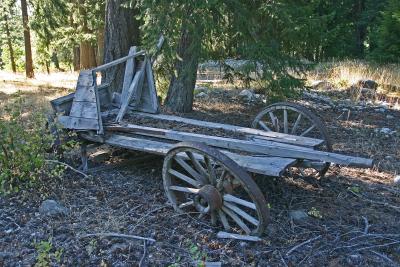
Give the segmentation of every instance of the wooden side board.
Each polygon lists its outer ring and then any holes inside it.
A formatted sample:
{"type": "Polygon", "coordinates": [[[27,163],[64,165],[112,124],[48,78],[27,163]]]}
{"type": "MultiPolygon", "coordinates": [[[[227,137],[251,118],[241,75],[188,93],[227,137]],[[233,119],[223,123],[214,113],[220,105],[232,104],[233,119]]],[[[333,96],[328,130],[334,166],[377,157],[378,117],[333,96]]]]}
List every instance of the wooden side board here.
{"type": "Polygon", "coordinates": [[[127,124],[125,125],[106,126],[105,129],[111,132],[122,132],[133,133],[146,136],[151,136],[169,140],[182,141],[202,142],[208,145],[221,148],[261,154],[275,157],[303,159],[335,163],[347,166],[360,167],[372,167],[374,160],[363,158],[350,156],[315,150],[311,148],[286,144],[270,141],[259,142],[250,140],[243,140],[228,138],[189,133],[163,129],[127,124]]]}
{"type": "Polygon", "coordinates": [[[204,121],[186,118],[171,115],[155,114],[151,114],[139,112],[136,112],[133,114],[145,117],[162,120],[171,121],[181,122],[187,124],[210,128],[221,129],[231,131],[248,135],[249,139],[257,139],[269,141],[273,141],[277,142],[303,146],[308,147],[315,147],[322,144],[324,142],[323,140],[286,134],[273,132],[268,132],[261,130],[250,128],[232,125],[204,121]]]}
{"type": "MultiPolygon", "coordinates": [[[[224,150],[220,151],[225,154],[233,160],[239,165],[249,171],[255,173],[278,177],[282,175],[288,168],[296,163],[295,159],[272,157],[263,156],[259,157],[241,155],[224,150]]],[[[149,140],[142,138],[137,138],[114,134],[105,139],[105,143],[114,146],[156,154],[163,155],[167,154],[168,150],[172,148],[174,144],[149,140]]]]}

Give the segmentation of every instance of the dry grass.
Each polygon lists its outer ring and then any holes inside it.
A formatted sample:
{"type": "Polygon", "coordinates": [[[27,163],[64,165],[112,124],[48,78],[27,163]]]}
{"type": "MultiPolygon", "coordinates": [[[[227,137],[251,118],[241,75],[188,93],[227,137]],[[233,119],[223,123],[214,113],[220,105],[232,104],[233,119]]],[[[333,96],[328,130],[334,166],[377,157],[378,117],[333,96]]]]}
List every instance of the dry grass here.
{"type": "Polygon", "coordinates": [[[334,85],[341,88],[346,88],[351,85],[356,83],[360,80],[369,79],[376,81],[379,85],[378,90],[380,92],[384,92],[390,96],[400,96],[400,65],[394,64],[379,65],[357,60],[348,60],[344,61],[334,61],[320,64],[313,70],[308,72],[305,78],[310,82],[318,80],[326,80],[330,82],[334,85]]]}

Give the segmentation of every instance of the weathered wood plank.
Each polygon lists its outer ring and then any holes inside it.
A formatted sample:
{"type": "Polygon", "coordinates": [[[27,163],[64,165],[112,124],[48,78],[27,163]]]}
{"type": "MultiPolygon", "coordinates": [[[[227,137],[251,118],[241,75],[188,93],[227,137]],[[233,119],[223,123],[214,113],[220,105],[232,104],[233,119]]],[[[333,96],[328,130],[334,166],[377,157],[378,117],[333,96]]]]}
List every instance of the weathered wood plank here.
{"type": "MultiPolygon", "coordinates": [[[[296,161],[295,159],[287,159],[263,156],[259,157],[245,156],[223,150],[220,151],[225,154],[237,163],[242,167],[251,172],[272,176],[281,176],[282,174],[288,167],[293,165],[296,161]]],[[[167,155],[168,150],[172,148],[174,144],[144,139],[145,138],[137,138],[114,134],[105,140],[105,143],[115,146],[161,155],[167,155]]]]}
{"type": "Polygon", "coordinates": [[[184,141],[203,142],[208,145],[227,149],[231,149],[254,153],[259,153],[272,156],[287,158],[305,159],[329,162],[340,164],[347,166],[362,167],[372,167],[373,161],[370,159],[337,154],[323,151],[319,151],[305,147],[268,141],[260,142],[235,139],[182,132],[128,124],[124,126],[109,126],[105,128],[109,131],[114,131],[129,132],[147,136],[151,136],[161,138],[179,141],[184,141]]]}
{"type": "MultiPolygon", "coordinates": [[[[134,77],[135,67],[135,59],[133,58],[129,58],[126,62],[123,84],[121,94],[123,100],[127,95],[128,91],[128,90],[132,82],[134,77]]],[[[130,48],[128,55],[132,55],[136,53],[136,47],[134,46],[130,48]]]]}
{"type": "MultiPolygon", "coordinates": [[[[159,109],[159,105],[157,97],[157,93],[155,85],[154,76],[150,60],[147,60],[146,63],[146,72],[147,82],[149,93],[149,102],[150,106],[148,108],[152,110],[153,110],[154,113],[157,113],[159,109]]],[[[147,107],[148,106],[144,107],[147,108],[147,107]]]]}
{"type": "Polygon", "coordinates": [[[94,119],[98,119],[98,114],[96,102],[78,101],[73,100],[73,104],[69,115],[73,117],[82,118],[94,119]]]}
{"type": "Polygon", "coordinates": [[[83,130],[98,130],[99,128],[99,124],[97,119],[78,118],[69,116],[61,116],[57,118],[59,122],[64,128],[68,129],[83,130]]]}
{"type": "Polygon", "coordinates": [[[91,69],[91,71],[96,72],[102,71],[106,69],[122,63],[128,60],[128,59],[143,55],[144,55],[147,53],[143,50],[136,52],[135,54],[126,56],[110,62],[102,65],[95,68],[91,69]]]}
{"type": "Polygon", "coordinates": [[[170,115],[156,114],[150,114],[144,113],[137,112],[133,113],[141,116],[170,121],[175,121],[189,124],[199,126],[226,130],[249,135],[250,138],[257,138],[264,139],[268,141],[273,141],[277,142],[297,145],[309,147],[315,147],[323,143],[324,140],[305,137],[301,137],[297,136],[280,133],[272,132],[268,132],[261,130],[250,128],[232,125],[204,121],[185,118],[177,116],[170,115]]]}
{"type": "MultiPolygon", "coordinates": [[[[51,100],[50,102],[54,111],[57,113],[62,113],[65,115],[69,115],[74,97],[76,93],[72,93],[65,96],[51,100]]],[[[101,104],[103,103],[107,103],[108,91],[109,83],[105,83],[98,86],[97,89],[98,90],[101,104]]]]}
{"type": "Polygon", "coordinates": [[[83,70],[81,71],[80,71],[77,83],[77,86],[90,86],[94,85],[95,80],[94,80],[95,78],[92,71],[90,70],[83,70]]]}
{"type": "Polygon", "coordinates": [[[96,102],[95,91],[94,93],[95,87],[96,86],[87,86],[79,85],[78,83],[75,93],[74,100],[80,101],[95,102],[96,102]]]}
{"type": "Polygon", "coordinates": [[[140,96],[143,84],[143,78],[145,69],[145,65],[143,64],[140,69],[140,70],[136,72],[135,76],[127,92],[126,97],[125,99],[121,99],[121,106],[119,110],[118,114],[116,118],[116,122],[121,122],[121,121],[127,110],[129,105],[132,98],[133,97],[134,97],[136,102],[139,96],[140,99],[140,96]]]}

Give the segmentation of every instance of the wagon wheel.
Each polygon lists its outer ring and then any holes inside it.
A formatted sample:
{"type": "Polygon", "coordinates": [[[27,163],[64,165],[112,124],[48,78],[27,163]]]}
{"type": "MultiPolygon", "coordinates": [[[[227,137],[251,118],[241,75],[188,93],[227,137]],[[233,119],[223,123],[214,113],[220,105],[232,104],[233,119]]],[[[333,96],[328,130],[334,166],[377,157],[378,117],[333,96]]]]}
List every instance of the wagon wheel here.
{"type": "Polygon", "coordinates": [[[190,142],[182,142],[174,146],[167,154],[164,161],[163,170],[163,174],[164,188],[168,198],[176,211],[183,213],[187,213],[199,218],[209,220],[213,225],[220,224],[228,231],[232,231],[243,232],[247,234],[261,235],[267,224],[269,216],[269,210],[265,199],[259,188],[246,171],[245,171],[231,159],[216,149],[201,143],[190,142]]]}
{"type": "MultiPolygon", "coordinates": [[[[277,132],[300,136],[316,138],[324,140],[322,144],[317,147],[318,150],[328,151],[332,151],[332,147],[329,136],[327,132],[325,123],[318,117],[303,106],[297,104],[285,102],[281,102],[270,105],[257,115],[252,124],[252,127],[255,128],[267,131],[277,132]]],[[[330,162],[307,161],[300,162],[301,165],[295,169],[303,176],[308,176],[323,177],[329,168],[330,162]]]]}

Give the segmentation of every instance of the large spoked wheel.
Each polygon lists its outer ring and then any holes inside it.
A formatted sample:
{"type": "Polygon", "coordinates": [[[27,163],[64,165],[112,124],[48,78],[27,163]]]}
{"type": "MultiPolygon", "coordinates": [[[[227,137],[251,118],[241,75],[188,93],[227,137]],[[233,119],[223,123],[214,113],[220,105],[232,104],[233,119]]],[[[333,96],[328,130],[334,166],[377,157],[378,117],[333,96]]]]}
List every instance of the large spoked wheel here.
{"type": "Polygon", "coordinates": [[[263,194],[247,172],[231,159],[217,150],[201,143],[189,142],[183,142],[174,146],[166,155],[163,167],[163,180],[166,193],[175,210],[181,213],[187,213],[199,219],[209,220],[214,225],[222,225],[226,230],[255,235],[262,235],[267,224],[269,216],[269,210],[263,194]]]}
{"type": "MultiPolygon", "coordinates": [[[[266,131],[277,132],[299,136],[309,137],[324,140],[322,144],[317,147],[318,150],[328,151],[328,152],[332,151],[332,147],[329,136],[327,132],[325,123],[318,117],[303,106],[297,104],[285,102],[281,102],[270,105],[257,115],[252,124],[252,127],[266,131]]],[[[329,162],[305,161],[299,163],[299,166],[293,170],[297,172],[302,176],[306,176],[323,177],[329,168],[330,164],[329,162]]]]}

